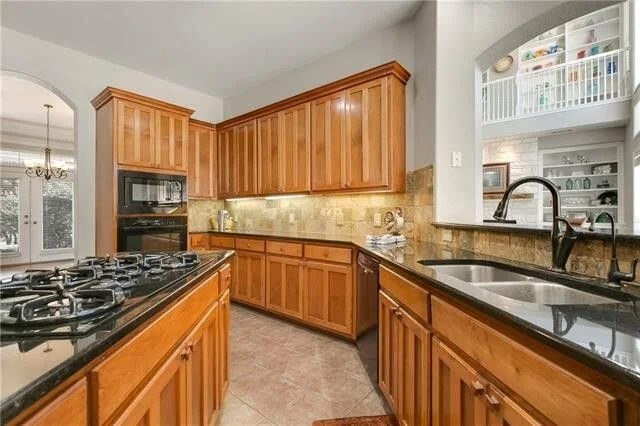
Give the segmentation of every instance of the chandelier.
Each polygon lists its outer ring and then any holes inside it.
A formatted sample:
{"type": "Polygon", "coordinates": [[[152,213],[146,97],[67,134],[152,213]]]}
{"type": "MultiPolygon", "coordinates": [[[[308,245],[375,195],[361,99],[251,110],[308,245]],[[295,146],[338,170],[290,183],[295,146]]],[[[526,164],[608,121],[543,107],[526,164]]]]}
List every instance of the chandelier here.
{"type": "Polygon", "coordinates": [[[41,165],[26,168],[25,173],[30,177],[44,177],[44,179],[48,181],[53,177],[60,179],[65,179],[68,175],[65,169],[58,167],[53,167],[51,163],[51,151],[49,137],[50,127],[49,129],[50,109],[54,107],[49,104],[44,104],[44,107],[47,108],[47,121],[46,146],[44,150],[44,166],[39,166],[41,165]]]}

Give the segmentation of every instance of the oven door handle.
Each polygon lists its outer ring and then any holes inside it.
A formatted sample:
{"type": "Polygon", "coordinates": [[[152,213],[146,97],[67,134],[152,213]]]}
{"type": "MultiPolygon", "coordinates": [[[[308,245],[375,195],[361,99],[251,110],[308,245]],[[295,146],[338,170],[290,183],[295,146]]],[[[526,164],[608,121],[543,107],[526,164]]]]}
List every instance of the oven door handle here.
{"type": "Polygon", "coordinates": [[[188,226],[180,225],[162,225],[158,226],[127,226],[120,228],[123,230],[151,230],[156,229],[160,231],[170,229],[181,229],[186,230],[188,226]]]}

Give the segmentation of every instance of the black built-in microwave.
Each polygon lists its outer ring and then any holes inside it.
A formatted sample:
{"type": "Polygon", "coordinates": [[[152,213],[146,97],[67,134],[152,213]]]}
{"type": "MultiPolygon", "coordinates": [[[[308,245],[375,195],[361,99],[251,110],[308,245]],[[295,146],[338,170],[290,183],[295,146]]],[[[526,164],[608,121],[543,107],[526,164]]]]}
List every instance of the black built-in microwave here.
{"type": "Polygon", "coordinates": [[[186,177],[181,175],[160,174],[120,170],[118,174],[118,214],[147,214],[151,213],[162,214],[183,214],[187,212],[187,198],[186,177]]]}

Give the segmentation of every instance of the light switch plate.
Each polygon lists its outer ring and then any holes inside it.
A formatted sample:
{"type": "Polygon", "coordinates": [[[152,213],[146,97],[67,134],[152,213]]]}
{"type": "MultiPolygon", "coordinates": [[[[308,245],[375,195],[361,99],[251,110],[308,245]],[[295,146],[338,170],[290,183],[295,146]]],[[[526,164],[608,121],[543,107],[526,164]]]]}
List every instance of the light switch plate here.
{"type": "Polygon", "coordinates": [[[442,233],[442,241],[447,242],[451,242],[452,240],[452,231],[448,229],[444,229],[442,233]]]}
{"type": "Polygon", "coordinates": [[[458,151],[454,151],[453,153],[452,151],[451,166],[454,167],[458,168],[462,167],[462,152],[458,151]]]}
{"type": "Polygon", "coordinates": [[[295,224],[295,217],[294,213],[289,213],[289,224],[295,224]]]}
{"type": "Polygon", "coordinates": [[[381,227],[381,213],[376,213],[375,212],[373,221],[374,223],[374,227],[381,227]]]}
{"type": "Polygon", "coordinates": [[[344,224],[344,215],[342,211],[340,209],[336,214],[336,225],[339,226],[343,226],[344,224]]]}

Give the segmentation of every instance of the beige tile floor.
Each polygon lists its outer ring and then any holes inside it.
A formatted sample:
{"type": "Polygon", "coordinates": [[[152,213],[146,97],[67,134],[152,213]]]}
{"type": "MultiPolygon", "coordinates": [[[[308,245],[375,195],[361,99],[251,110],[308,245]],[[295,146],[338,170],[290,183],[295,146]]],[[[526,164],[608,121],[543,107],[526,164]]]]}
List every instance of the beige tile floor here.
{"type": "Polygon", "coordinates": [[[385,414],[386,406],[381,396],[376,392],[359,359],[354,345],[266,315],[233,303],[231,311],[230,352],[230,387],[224,402],[219,422],[220,426],[267,425],[310,425],[315,420],[345,417],[385,414]]]}

